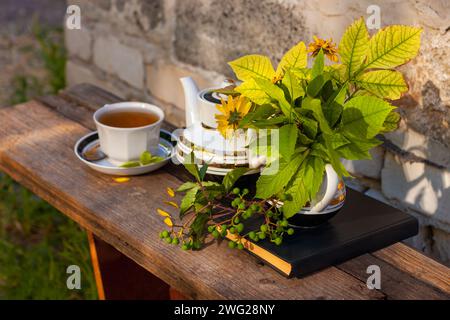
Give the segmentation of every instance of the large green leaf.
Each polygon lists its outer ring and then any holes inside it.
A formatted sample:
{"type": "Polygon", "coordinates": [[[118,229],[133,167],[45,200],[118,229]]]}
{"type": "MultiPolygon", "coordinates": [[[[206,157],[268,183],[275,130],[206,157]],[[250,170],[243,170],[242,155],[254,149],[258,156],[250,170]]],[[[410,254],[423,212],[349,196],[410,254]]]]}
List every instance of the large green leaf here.
{"type": "Polygon", "coordinates": [[[299,80],[295,75],[295,74],[290,71],[290,69],[288,69],[285,73],[284,77],[283,78],[282,83],[287,89],[288,90],[291,102],[293,102],[299,97],[304,95],[305,93],[302,86],[300,85],[299,80]]]}
{"type": "Polygon", "coordinates": [[[254,108],[254,110],[250,112],[245,116],[243,118],[239,123],[239,126],[243,128],[252,123],[252,121],[259,120],[266,120],[271,116],[275,114],[277,110],[272,106],[268,104],[262,104],[264,105],[259,105],[254,108]]]}
{"type": "Polygon", "coordinates": [[[373,94],[383,98],[387,98],[392,100],[399,99],[403,93],[408,92],[408,87],[404,80],[403,76],[400,72],[393,70],[377,70],[373,71],[367,72],[358,77],[355,81],[358,85],[365,89],[373,94]]]}
{"type": "Polygon", "coordinates": [[[289,182],[303,161],[306,155],[306,153],[302,154],[294,154],[289,162],[285,161],[283,158],[273,161],[270,166],[264,169],[256,184],[257,189],[256,196],[257,198],[266,199],[281,191],[289,182]],[[278,167],[277,173],[273,174],[274,168],[278,167]]]}
{"type": "Polygon", "coordinates": [[[354,160],[371,159],[371,156],[369,152],[371,148],[378,146],[383,142],[375,138],[367,139],[358,139],[352,136],[350,139],[351,142],[338,148],[336,150],[339,155],[344,158],[350,160],[354,160]]]}
{"type": "Polygon", "coordinates": [[[370,39],[367,59],[366,68],[393,68],[405,63],[416,56],[420,47],[420,36],[423,29],[415,27],[398,25],[392,25],[381,30],[370,39]]]}
{"type": "Polygon", "coordinates": [[[320,99],[313,99],[309,97],[308,97],[303,100],[302,104],[302,108],[313,111],[312,112],[314,117],[318,122],[321,130],[326,133],[331,134],[331,129],[323,113],[323,112],[320,99]]]}
{"type": "Polygon", "coordinates": [[[323,74],[324,68],[324,54],[322,49],[321,49],[315,58],[312,68],[311,72],[311,76],[312,78],[316,78],[318,76],[323,74]]]}
{"type": "Polygon", "coordinates": [[[369,35],[364,20],[361,16],[361,18],[352,23],[346,30],[340,42],[339,47],[339,53],[342,61],[347,67],[346,71],[347,73],[347,78],[351,78],[354,73],[359,70],[364,61],[368,49],[369,39],[369,35]]]}
{"type": "Polygon", "coordinates": [[[300,168],[294,177],[291,183],[286,190],[286,193],[291,196],[292,200],[285,201],[283,208],[283,213],[285,218],[289,218],[301,210],[301,209],[308,200],[314,199],[321,186],[325,168],[325,164],[322,158],[313,156],[308,156],[301,165],[300,168]]]}
{"type": "Polygon", "coordinates": [[[382,130],[384,121],[388,115],[394,108],[387,102],[379,98],[371,96],[359,96],[351,99],[344,105],[341,124],[343,132],[359,138],[372,138],[382,130]]]}
{"type": "Polygon", "coordinates": [[[267,80],[262,79],[258,78],[255,78],[255,81],[268,96],[273,100],[277,102],[280,108],[283,113],[288,119],[292,119],[292,114],[294,111],[289,102],[286,100],[283,89],[279,88],[278,86],[267,80]]]}
{"type": "Polygon", "coordinates": [[[294,153],[297,139],[298,130],[296,125],[294,124],[288,124],[280,128],[279,133],[279,152],[282,157],[287,161],[289,161],[293,153],[294,153]]]}
{"type": "Polygon", "coordinates": [[[224,187],[226,192],[229,192],[238,179],[248,171],[248,168],[236,168],[226,174],[222,182],[222,184],[224,187]]]}
{"type": "Polygon", "coordinates": [[[271,80],[275,73],[274,69],[270,60],[267,56],[259,55],[246,55],[248,56],[241,57],[233,61],[229,62],[229,64],[233,70],[239,80],[245,81],[249,80],[253,78],[260,78],[264,79],[271,80]]]}
{"type": "Polygon", "coordinates": [[[180,210],[179,214],[181,219],[184,216],[194,204],[198,190],[199,190],[199,186],[198,185],[188,190],[182,200],[180,206],[180,210]]]}
{"type": "Polygon", "coordinates": [[[252,101],[253,102],[260,105],[267,104],[271,102],[271,98],[266,94],[256,82],[253,78],[246,80],[242,84],[235,88],[235,90],[252,101]]]}
{"type": "Polygon", "coordinates": [[[285,53],[277,67],[277,74],[281,74],[288,69],[293,68],[305,68],[307,65],[307,52],[305,44],[303,42],[299,42],[298,44],[292,47],[289,51],[285,53]]]}

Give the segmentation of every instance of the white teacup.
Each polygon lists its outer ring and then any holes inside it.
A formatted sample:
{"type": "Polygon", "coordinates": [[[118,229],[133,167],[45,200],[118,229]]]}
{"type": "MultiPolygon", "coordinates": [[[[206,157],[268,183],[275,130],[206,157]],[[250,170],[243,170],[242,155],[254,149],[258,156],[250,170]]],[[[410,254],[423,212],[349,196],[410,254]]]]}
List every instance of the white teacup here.
{"type": "Polygon", "coordinates": [[[162,109],[154,105],[140,102],[122,102],[120,103],[108,104],[99,109],[95,112],[93,117],[98,131],[101,149],[112,161],[120,163],[137,160],[144,151],[148,151],[157,150],[159,142],[161,125],[164,118],[164,113],[162,109]],[[103,124],[100,120],[105,114],[112,112],[121,112],[149,112],[158,117],[157,121],[145,126],[127,128],[119,127],[115,127],[103,124]]]}

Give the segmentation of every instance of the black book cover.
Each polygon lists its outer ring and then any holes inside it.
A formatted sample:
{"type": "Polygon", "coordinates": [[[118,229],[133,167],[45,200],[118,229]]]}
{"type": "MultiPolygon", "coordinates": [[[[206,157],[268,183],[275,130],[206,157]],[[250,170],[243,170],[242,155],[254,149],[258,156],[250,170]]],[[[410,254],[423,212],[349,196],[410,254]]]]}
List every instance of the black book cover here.
{"type": "MultiPolygon", "coordinates": [[[[337,264],[366,253],[378,250],[402,240],[416,235],[418,231],[418,223],[417,219],[397,209],[354,190],[347,189],[347,197],[344,205],[337,215],[321,226],[314,228],[297,228],[294,235],[284,237],[282,245],[278,246],[266,240],[255,243],[247,240],[245,246],[249,252],[255,255],[284,275],[288,277],[294,276],[299,277],[332,265],[337,264]]],[[[257,229],[260,224],[256,220],[253,228],[250,222],[249,230],[257,229]]],[[[233,235],[228,233],[227,237],[233,239],[233,235]]]]}

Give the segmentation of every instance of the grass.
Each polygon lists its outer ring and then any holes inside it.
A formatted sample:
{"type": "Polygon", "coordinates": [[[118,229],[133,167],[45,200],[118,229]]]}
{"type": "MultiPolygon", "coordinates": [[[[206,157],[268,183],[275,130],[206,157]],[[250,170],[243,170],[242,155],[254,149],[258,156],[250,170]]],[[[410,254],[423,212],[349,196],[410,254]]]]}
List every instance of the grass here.
{"type": "MultiPolygon", "coordinates": [[[[97,293],[90,258],[86,233],[75,223],[52,207],[47,203],[16,183],[8,176],[0,172],[0,299],[97,299],[97,293]],[[79,265],[81,272],[81,290],[69,290],[66,285],[67,275],[66,270],[69,265],[79,265]]],[[[41,83],[36,78],[29,75],[17,75],[13,83],[14,89],[10,102],[14,104],[25,102],[38,94],[56,93],[65,86],[65,55],[64,48],[60,46],[62,34],[60,30],[48,30],[36,24],[32,31],[39,45],[38,53],[48,74],[48,83],[41,83]]]]}

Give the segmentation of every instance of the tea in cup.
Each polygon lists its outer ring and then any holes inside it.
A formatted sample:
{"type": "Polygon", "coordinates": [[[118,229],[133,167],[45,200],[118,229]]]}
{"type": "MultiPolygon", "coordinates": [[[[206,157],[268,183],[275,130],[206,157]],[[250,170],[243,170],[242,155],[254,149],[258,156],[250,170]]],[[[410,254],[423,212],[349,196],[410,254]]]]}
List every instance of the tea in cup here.
{"type": "Polygon", "coordinates": [[[137,102],[122,102],[120,103],[108,104],[97,110],[94,114],[94,119],[98,132],[101,150],[113,161],[122,162],[137,160],[144,151],[156,151],[159,143],[161,125],[164,118],[164,113],[162,109],[152,104],[137,102]]]}

